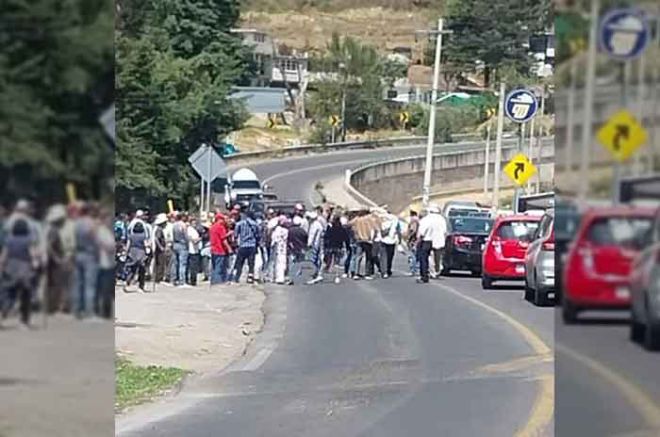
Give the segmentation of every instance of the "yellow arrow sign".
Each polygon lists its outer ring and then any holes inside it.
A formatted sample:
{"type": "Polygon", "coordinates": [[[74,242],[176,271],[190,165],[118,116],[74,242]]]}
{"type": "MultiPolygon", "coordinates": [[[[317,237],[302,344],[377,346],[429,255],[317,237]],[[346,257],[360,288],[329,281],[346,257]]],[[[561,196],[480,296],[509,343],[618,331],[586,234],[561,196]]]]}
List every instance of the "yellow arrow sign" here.
{"type": "Polygon", "coordinates": [[[631,157],[637,149],[647,141],[648,134],[645,129],[628,110],[622,110],[611,117],[597,133],[597,138],[601,144],[609,150],[615,159],[621,162],[625,161],[631,157]]]}
{"type": "Polygon", "coordinates": [[[340,123],[340,117],[339,117],[336,115],[331,115],[329,119],[330,120],[330,124],[335,127],[339,125],[340,123]]]}
{"type": "Polygon", "coordinates": [[[409,122],[410,116],[409,112],[401,112],[399,116],[400,122],[405,125],[406,124],[409,122]]]}
{"type": "Polygon", "coordinates": [[[486,109],[486,115],[487,119],[489,119],[496,115],[497,111],[495,108],[490,108],[486,109]]]}
{"type": "Polygon", "coordinates": [[[536,167],[529,160],[524,154],[520,153],[511,159],[507,165],[503,169],[506,175],[516,184],[520,186],[524,185],[537,171],[536,167]]]}
{"type": "Polygon", "coordinates": [[[276,124],[275,120],[271,117],[269,117],[268,120],[268,127],[269,129],[273,129],[274,128],[276,124]]]}

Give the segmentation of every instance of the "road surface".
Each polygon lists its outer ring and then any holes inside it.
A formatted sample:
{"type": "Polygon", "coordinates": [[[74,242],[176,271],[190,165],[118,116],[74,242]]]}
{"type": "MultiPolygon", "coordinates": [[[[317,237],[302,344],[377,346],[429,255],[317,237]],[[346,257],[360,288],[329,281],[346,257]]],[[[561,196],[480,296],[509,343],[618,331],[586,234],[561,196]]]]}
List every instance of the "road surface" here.
{"type": "MultiPolygon", "coordinates": [[[[398,253],[394,278],[369,281],[345,281],[338,285],[328,281],[316,286],[268,286],[265,328],[242,360],[219,374],[191,380],[182,393],[168,402],[150,407],[118,421],[117,431],[120,436],[412,436],[470,436],[553,435],[553,361],[554,316],[552,308],[537,308],[522,299],[523,290],[516,285],[483,292],[478,278],[455,276],[420,286],[404,273],[405,259],[398,253]]],[[[315,183],[370,161],[419,154],[422,148],[412,148],[346,152],[270,162],[253,167],[260,176],[267,179],[282,198],[308,199],[315,183]]],[[[479,147],[453,144],[447,148],[479,147]]]]}

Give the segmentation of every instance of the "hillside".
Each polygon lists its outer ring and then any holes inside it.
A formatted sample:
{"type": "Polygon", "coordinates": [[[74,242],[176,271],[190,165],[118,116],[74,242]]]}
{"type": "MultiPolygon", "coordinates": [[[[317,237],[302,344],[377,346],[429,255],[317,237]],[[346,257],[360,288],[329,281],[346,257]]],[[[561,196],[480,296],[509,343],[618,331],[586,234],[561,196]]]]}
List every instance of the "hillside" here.
{"type": "Polygon", "coordinates": [[[384,51],[400,46],[421,50],[423,43],[415,41],[415,31],[433,26],[433,20],[441,11],[440,0],[361,0],[357,2],[353,0],[252,0],[247,3],[242,15],[243,26],[257,28],[271,34],[277,41],[295,49],[313,52],[324,49],[333,32],[343,35],[351,35],[384,51]]]}

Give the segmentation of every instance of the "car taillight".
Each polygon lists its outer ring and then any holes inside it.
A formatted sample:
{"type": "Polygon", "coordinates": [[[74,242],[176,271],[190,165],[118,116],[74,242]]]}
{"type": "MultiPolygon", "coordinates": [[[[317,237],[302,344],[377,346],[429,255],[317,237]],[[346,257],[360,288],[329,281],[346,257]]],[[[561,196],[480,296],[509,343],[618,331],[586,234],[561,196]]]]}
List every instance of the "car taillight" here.
{"type": "Polygon", "coordinates": [[[544,241],[546,242],[542,243],[542,250],[545,251],[554,251],[555,249],[555,243],[552,241],[544,241]]]}
{"type": "Polygon", "coordinates": [[[458,235],[460,236],[454,236],[453,239],[453,243],[456,245],[467,245],[472,243],[472,238],[464,236],[458,235]]]}

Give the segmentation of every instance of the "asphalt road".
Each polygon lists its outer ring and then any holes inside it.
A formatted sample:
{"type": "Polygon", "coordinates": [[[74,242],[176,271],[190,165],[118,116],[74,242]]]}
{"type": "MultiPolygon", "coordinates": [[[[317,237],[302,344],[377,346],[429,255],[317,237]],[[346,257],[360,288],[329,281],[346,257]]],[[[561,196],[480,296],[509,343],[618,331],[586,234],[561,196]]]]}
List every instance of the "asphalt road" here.
{"type": "MultiPolygon", "coordinates": [[[[522,288],[514,286],[482,292],[479,279],[468,276],[445,278],[420,286],[404,273],[406,262],[402,254],[396,254],[397,274],[388,280],[325,282],[316,286],[268,287],[265,329],[250,347],[245,357],[221,373],[192,380],[178,396],[118,421],[117,434],[123,436],[468,436],[553,435],[553,363],[554,317],[552,308],[537,308],[522,299],[522,288]]],[[[307,200],[315,182],[372,160],[421,154],[418,148],[356,151],[270,162],[254,167],[259,176],[269,180],[280,197],[307,200]]],[[[479,146],[451,145],[447,149],[479,146]]]]}

